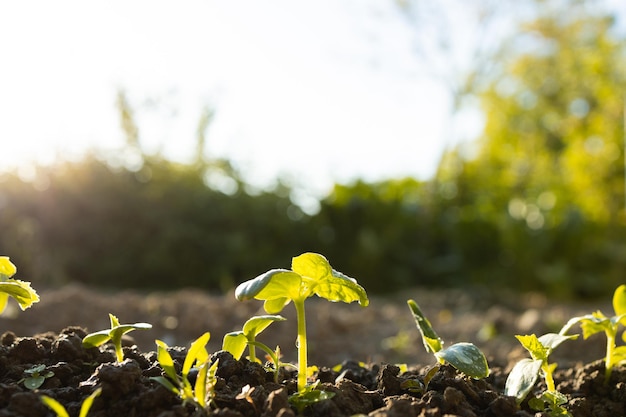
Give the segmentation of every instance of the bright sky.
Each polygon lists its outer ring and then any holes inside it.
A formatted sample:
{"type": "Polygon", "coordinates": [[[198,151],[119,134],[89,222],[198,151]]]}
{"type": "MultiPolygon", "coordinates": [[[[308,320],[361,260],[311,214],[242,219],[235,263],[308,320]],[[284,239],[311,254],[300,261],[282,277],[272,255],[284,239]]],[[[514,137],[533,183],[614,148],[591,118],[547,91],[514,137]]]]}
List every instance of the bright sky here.
{"type": "Polygon", "coordinates": [[[188,160],[194,149],[198,121],[205,105],[214,106],[217,115],[208,131],[207,154],[231,159],[249,181],[263,186],[277,176],[289,174],[318,193],[327,191],[333,182],[346,182],[356,178],[372,180],[404,176],[431,177],[443,147],[449,102],[445,89],[426,76],[425,66],[414,54],[414,31],[397,12],[392,1],[363,0],[269,1],[234,1],[188,0],[176,3],[156,0],[59,1],[27,0],[0,3],[0,169],[35,160],[49,162],[57,155],[73,157],[88,148],[118,150],[125,143],[114,102],[118,88],[124,88],[135,111],[142,144],[148,152],[162,151],[174,160],[188,160]]]}

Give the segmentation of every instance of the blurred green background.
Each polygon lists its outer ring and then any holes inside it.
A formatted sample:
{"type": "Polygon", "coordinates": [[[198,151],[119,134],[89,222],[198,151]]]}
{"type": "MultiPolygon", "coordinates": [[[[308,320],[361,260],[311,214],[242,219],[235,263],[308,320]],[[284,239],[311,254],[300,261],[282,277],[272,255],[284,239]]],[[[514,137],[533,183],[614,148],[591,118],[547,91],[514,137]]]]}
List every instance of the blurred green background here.
{"type": "MultiPolygon", "coordinates": [[[[28,178],[13,170],[0,173],[0,254],[9,256],[19,269],[17,278],[32,281],[35,288],[60,286],[74,281],[101,288],[171,289],[193,287],[222,292],[273,267],[289,268],[290,258],[308,250],[324,254],[335,268],[355,278],[372,294],[396,291],[415,286],[449,287],[476,286],[540,292],[559,298],[588,298],[611,295],[616,286],[626,281],[626,182],[625,157],[626,35],[611,13],[592,13],[594,1],[535,2],[536,7],[546,4],[531,20],[518,21],[515,36],[498,41],[497,46],[480,52],[474,66],[450,83],[459,109],[469,101],[483,112],[486,124],[478,140],[448,147],[432,179],[399,178],[377,182],[358,181],[336,185],[314,211],[297,205],[297,186],[285,181],[270,189],[254,189],[228,160],[209,158],[211,111],[205,114],[198,131],[196,159],[185,164],[143,151],[133,110],[121,89],[118,98],[119,116],[128,141],[124,154],[133,155],[135,164],[122,164],[110,155],[90,154],[81,159],[37,166],[28,178]]],[[[410,1],[398,4],[410,19],[413,11],[410,1]]]]}

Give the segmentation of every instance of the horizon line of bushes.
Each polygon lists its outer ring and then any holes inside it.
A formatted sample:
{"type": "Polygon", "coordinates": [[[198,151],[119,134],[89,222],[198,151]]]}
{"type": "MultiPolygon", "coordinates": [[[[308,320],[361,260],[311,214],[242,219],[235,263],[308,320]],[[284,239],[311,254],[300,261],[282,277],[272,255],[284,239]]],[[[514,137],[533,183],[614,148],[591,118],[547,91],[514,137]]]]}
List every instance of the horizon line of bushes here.
{"type": "Polygon", "coordinates": [[[206,164],[177,164],[159,157],[144,157],[139,165],[127,168],[88,154],[83,160],[38,167],[32,180],[26,181],[14,172],[0,174],[0,251],[21,265],[21,276],[41,286],[56,287],[76,282],[95,287],[167,290],[188,287],[224,292],[253,277],[257,271],[278,265],[298,252],[323,252],[335,266],[355,277],[373,294],[384,294],[416,286],[435,287],[465,287],[535,291],[563,298],[588,298],[606,296],[623,281],[626,247],[621,241],[624,224],[605,224],[587,219],[574,205],[559,214],[560,222],[549,222],[549,212],[544,227],[533,227],[511,214],[510,206],[486,213],[474,199],[464,201],[436,180],[420,181],[410,178],[371,183],[359,181],[349,185],[336,185],[332,193],[320,201],[319,213],[307,214],[290,199],[291,188],[283,183],[271,191],[250,192],[237,172],[225,160],[206,164]],[[209,186],[206,180],[216,172],[234,184],[227,194],[209,186]]]}

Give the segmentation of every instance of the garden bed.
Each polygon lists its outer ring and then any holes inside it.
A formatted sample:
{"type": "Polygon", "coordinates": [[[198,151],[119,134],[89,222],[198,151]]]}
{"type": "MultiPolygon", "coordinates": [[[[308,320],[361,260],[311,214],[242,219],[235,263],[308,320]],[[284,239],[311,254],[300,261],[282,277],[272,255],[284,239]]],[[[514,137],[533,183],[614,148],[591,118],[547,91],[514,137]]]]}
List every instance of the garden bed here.
{"type": "MultiPolygon", "coordinates": [[[[38,399],[43,394],[55,398],[66,406],[71,416],[76,416],[81,403],[97,387],[102,387],[102,394],[95,400],[89,416],[186,416],[199,415],[192,405],[182,405],[178,397],[150,377],[161,376],[154,340],[160,339],[175,347],[169,351],[180,368],[190,342],[206,331],[212,332],[208,348],[213,360],[219,358],[212,416],[288,416],[296,414],[287,401],[297,388],[293,372],[282,369],[277,383],[272,372],[244,359],[237,361],[228,353],[219,351],[224,333],[238,329],[251,316],[262,313],[261,302],[238,303],[232,294],[218,296],[190,290],[167,293],[126,292],[105,294],[80,287],[69,287],[61,290],[40,291],[41,301],[26,312],[14,314],[9,310],[0,318],[0,329],[5,331],[0,341],[0,416],[49,416],[53,414],[38,399]],[[112,347],[84,349],[81,342],[87,332],[108,328],[108,312],[114,313],[125,323],[140,321],[152,323],[153,329],[132,332],[126,340],[125,360],[117,364],[112,347]],[[55,373],[36,391],[27,389],[22,381],[25,370],[39,364],[46,364],[46,370],[55,373]]],[[[359,414],[378,416],[518,416],[535,415],[524,402],[519,409],[512,398],[503,396],[505,380],[514,362],[527,355],[515,338],[515,334],[544,333],[557,330],[571,317],[599,309],[611,311],[610,305],[588,304],[553,305],[538,295],[512,297],[475,291],[436,291],[416,289],[385,298],[371,297],[367,308],[339,303],[328,309],[328,301],[312,299],[307,305],[309,342],[309,363],[320,367],[313,379],[320,379],[320,387],[335,396],[306,408],[303,415],[318,416],[348,416],[359,414]],[[407,298],[416,298],[444,341],[472,341],[485,352],[492,370],[485,380],[475,380],[461,376],[450,366],[440,367],[424,391],[418,387],[434,364],[433,355],[426,354],[406,302],[407,298]]],[[[569,397],[567,407],[574,416],[618,416],[626,414],[626,369],[617,366],[608,385],[603,384],[604,339],[595,336],[586,341],[578,340],[565,343],[552,353],[551,360],[559,364],[555,377],[558,389],[569,397]]],[[[291,309],[286,308],[283,314],[288,320],[269,327],[260,337],[271,346],[280,345],[286,361],[295,361],[294,331],[295,321],[291,309]]],[[[538,382],[536,390],[546,389],[538,382]]]]}

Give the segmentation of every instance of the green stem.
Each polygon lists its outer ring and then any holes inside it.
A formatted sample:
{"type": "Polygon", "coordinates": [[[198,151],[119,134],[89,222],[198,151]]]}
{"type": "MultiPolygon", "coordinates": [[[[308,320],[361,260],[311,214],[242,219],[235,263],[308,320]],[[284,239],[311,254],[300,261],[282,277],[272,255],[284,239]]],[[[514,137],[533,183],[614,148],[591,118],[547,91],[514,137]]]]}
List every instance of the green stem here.
{"type": "Polygon", "coordinates": [[[255,341],[255,337],[252,335],[250,335],[248,345],[249,343],[249,361],[252,362],[256,362],[257,360],[256,356],[255,341]]]}
{"type": "Polygon", "coordinates": [[[555,385],[552,373],[550,367],[546,362],[544,367],[543,368],[545,380],[548,392],[549,391],[556,391],[555,385]]]}
{"type": "Polygon", "coordinates": [[[298,392],[302,392],[306,388],[307,378],[307,351],[306,328],[304,300],[294,300],[294,304],[296,309],[297,319],[297,336],[298,358],[298,369],[297,384],[298,392]]]}
{"type": "Polygon", "coordinates": [[[607,338],[607,343],[605,363],[605,385],[608,384],[612,373],[613,363],[614,350],[615,346],[615,332],[605,330],[607,338]]]}

